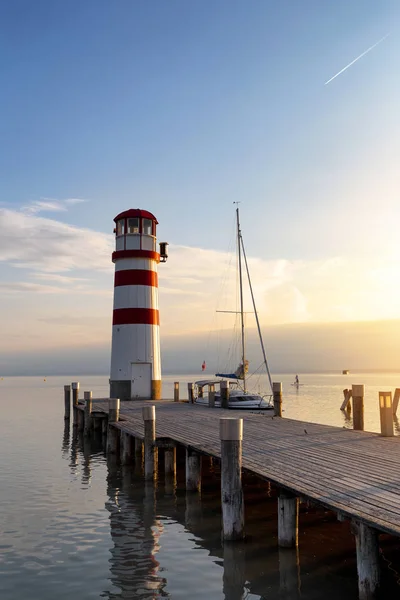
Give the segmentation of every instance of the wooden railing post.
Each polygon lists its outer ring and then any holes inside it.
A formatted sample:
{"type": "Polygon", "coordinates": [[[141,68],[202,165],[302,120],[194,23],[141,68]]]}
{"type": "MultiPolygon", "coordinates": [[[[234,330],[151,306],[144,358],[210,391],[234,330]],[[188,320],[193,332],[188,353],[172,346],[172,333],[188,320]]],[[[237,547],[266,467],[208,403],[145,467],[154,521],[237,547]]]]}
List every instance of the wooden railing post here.
{"type": "Polygon", "coordinates": [[[242,484],[242,472],[241,474],[242,459],[243,419],[225,418],[220,418],[220,425],[221,455],[221,495],[223,530],[223,538],[226,540],[236,540],[243,539],[244,535],[244,504],[242,484]]]}
{"type": "Polygon", "coordinates": [[[274,415],[277,416],[282,417],[282,383],[280,382],[273,382],[273,393],[274,411],[274,415]]]}
{"type": "Polygon", "coordinates": [[[79,386],[80,386],[79,382],[72,382],[71,386],[72,388],[72,397],[73,419],[73,426],[77,426],[78,424],[78,412],[77,405],[78,407],[79,390],[79,386]]]}
{"type": "Polygon", "coordinates": [[[379,392],[380,421],[381,427],[381,435],[385,437],[390,437],[394,436],[393,416],[392,399],[392,392],[379,392]]]}
{"type": "Polygon", "coordinates": [[[353,424],[354,430],[364,430],[364,384],[353,384],[352,387],[353,411],[353,424]]]}

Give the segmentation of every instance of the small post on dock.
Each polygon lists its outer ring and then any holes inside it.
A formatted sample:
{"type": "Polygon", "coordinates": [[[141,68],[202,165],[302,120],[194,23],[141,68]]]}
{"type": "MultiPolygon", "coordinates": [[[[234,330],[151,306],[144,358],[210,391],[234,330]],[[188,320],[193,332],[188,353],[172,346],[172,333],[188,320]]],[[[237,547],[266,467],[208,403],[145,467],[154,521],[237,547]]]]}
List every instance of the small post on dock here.
{"type": "Polygon", "coordinates": [[[92,391],[84,391],[85,408],[84,419],[84,433],[86,436],[90,435],[90,431],[92,427],[92,420],[91,416],[92,410],[92,391]]]}
{"type": "Polygon", "coordinates": [[[174,402],[179,402],[179,382],[174,382],[174,402]]]}
{"type": "Polygon", "coordinates": [[[227,541],[239,540],[244,538],[244,504],[242,484],[242,472],[241,474],[242,459],[243,419],[225,418],[220,418],[220,425],[221,455],[221,495],[223,530],[223,539],[227,541]]]}
{"type": "Polygon", "coordinates": [[[228,409],[229,405],[229,383],[226,381],[221,381],[220,386],[220,388],[221,408],[226,409],[228,409]]]}
{"type": "Polygon", "coordinates": [[[72,388],[72,397],[73,419],[73,426],[77,426],[78,424],[78,412],[77,405],[78,407],[79,389],[79,382],[72,382],[71,386],[72,388]]]}
{"type": "Polygon", "coordinates": [[[146,406],[142,408],[142,414],[144,422],[144,443],[145,465],[145,480],[153,480],[155,476],[157,464],[157,449],[155,445],[156,436],[155,409],[155,405],[151,406],[146,406]]]}
{"type": "Polygon", "coordinates": [[[215,406],[215,384],[211,384],[209,385],[208,402],[208,406],[212,408],[216,407],[215,406]]]}
{"type": "Polygon", "coordinates": [[[379,550],[378,537],[377,531],[361,522],[353,521],[352,527],[356,542],[357,565],[359,596],[359,600],[371,600],[375,599],[379,588],[380,582],[379,550]]]}
{"type": "Polygon", "coordinates": [[[392,399],[392,392],[379,392],[380,421],[381,425],[381,435],[385,437],[390,437],[394,436],[393,416],[392,399]]]}
{"type": "Polygon", "coordinates": [[[192,449],[189,446],[186,450],[186,465],[185,469],[186,481],[186,491],[200,491],[201,487],[201,455],[197,452],[192,449]]]}
{"type": "Polygon", "coordinates": [[[71,405],[71,386],[69,385],[64,385],[64,402],[65,406],[64,419],[69,421],[70,419],[71,405]]]}
{"type": "Polygon", "coordinates": [[[188,390],[188,399],[189,403],[193,403],[194,401],[194,383],[189,383],[187,384],[188,390]]]}
{"type": "Polygon", "coordinates": [[[399,403],[400,397],[400,388],[396,388],[395,391],[393,399],[393,415],[396,416],[397,411],[399,403]]]}
{"type": "Polygon", "coordinates": [[[120,454],[121,464],[123,465],[132,464],[133,454],[132,449],[133,443],[133,439],[131,435],[127,432],[121,431],[120,442],[120,454]]]}
{"type": "Polygon", "coordinates": [[[353,384],[352,387],[353,409],[353,426],[354,430],[364,430],[364,384],[353,384]]]}
{"type": "Polygon", "coordinates": [[[278,546],[286,548],[292,548],[297,546],[298,542],[298,524],[299,502],[298,498],[293,494],[285,490],[281,489],[279,493],[278,502],[278,546]]]}
{"type": "Polygon", "coordinates": [[[277,416],[282,417],[282,383],[280,382],[273,382],[273,393],[274,411],[274,415],[277,416]]]}
{"type": "Polygon", "coordinates": [[[118,454],[118,444],[119,430],[112,425],[119,420],[120,398],[110,398],[109,401],[108,424],[107,439],[107,454],[118,454]]]}

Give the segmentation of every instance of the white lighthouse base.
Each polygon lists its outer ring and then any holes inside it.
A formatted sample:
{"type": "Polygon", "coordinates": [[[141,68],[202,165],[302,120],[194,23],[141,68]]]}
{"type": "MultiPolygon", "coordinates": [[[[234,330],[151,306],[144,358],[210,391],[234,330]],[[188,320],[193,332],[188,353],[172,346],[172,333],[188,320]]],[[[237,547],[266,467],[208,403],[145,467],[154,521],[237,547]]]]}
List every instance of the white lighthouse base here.
{"type": "Polygon", "coordinates": [[[141,396],[136,395],[132,397],[132,384],[131,380],[110,380],[110,398],[118,398],[121,400],[145,400],[149,399],[154,400],[161,400],[161,380],[151,380],[151,387],[148,394],[139,395],[141,396]]]}

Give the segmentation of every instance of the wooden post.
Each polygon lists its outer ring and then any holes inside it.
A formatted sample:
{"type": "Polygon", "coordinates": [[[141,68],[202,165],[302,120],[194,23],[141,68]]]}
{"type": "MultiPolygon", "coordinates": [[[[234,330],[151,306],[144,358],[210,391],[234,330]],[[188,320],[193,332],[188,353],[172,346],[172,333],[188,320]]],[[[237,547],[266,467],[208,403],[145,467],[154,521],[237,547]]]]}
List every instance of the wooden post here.
{"type": "Polygon", "coordinates": [[[72,397],[73,419],[73,426],[77,426],[78,424],[78,412],[77,405],[78,407],[79,387],[79,382],[72,382],[72,397]]]}
{"type": "Polygon", "coordinates": [[[224,540],[236,540],[243,539],[244,535],[244,504],[241,473],[242,459],[243,419],[225,418],[220,418],[220,425],[221,455],[221,495],[223,530],[223,536],[224,540]]]}
{"type": "Polygon", "coordinates": [[[179,402],[179,382],[174,382],[174,402],[179,402]]]}
{"type": "Polygon", "coordinates": [[[176,450],[175,446],[170,448],[166,448],[165,451],[164,456],[165,476],[175,476],[176,472],[176,450]]]}
{"type": "Polygon", "coordinates": [[[135,438],[135,461],[137,461],[142,462],[143,458],[143,440],[139,438],[135,438]]]}
{"type": "Polygon", "coordinates": [[[189,446],[186,450],[186,466],[185,470],[186,478],[186,492],[196,491],[200,491],[201,487],[201,455],[197,452],[192,449],[189,446]]]}
{"type": "Polygon", "coordinates": [[[91,416],[92,410],[92,392],[90,391],[85,391],[84,394],[85,405],[84,422],[84,433],[86,436],[90,434],[90,431],[92,427],[92,420],[91,416]]]}
{"type": "Polygon", "coordinates": [[[84,419],[85,415],[84,414],[84,410],[78,409],[77,407],[77,430],[81,432],[82,431],[84,430],[84,419]]]}
{"type": "Polygon", "coordinates": [[[273,382],[273,393],[274,411],[274,415],[277,416],[282,417],[282,383],[280,382],[273,382]]]}
{"type": "Polygon", "coordinates": [[[392,397],[392,392],[379,392],[380,419],[381,429],[381,435],[385,437],[390,437],[394,436],[393,416],[392,397]]]}
{"type": "Polygon", "coordinates": [[[109,401],[109,406],[108,419],[109,423],[118,422],[119,420],[120,403],[120,399],[116,398],[110,398],[109,401]]]}
{"type": "Polygon", "coordinates": [[[71,386],[69,385],[64,385],[64,400],[65,408],[64,419],[69,421],[70,419],[71,405],[71,386]]]}
{"type": "Polygon", "coordinates": [[[226,409],[228,409],[229,405],[229,383],[226,381],[221,381],[220,386],[220,388],[221,408],[226,409]]]}
{"type": "Polygon", "coordinates": [[[393,415],[396,415],[399,403],[400,397],[400,388],[396,388],[395,391],[393,399],[393,415]]]}
{"type": "Polygon", "coordinates": [[[352,408],[351,407],[350,401],[352,396],[352,390],[346,389],[343,390],[344,399],[340,408],[341,411],[348,409],[352,408]]]}
{"type": "Polygon", "coordinates": [[[299,502],[297,497],[291,493],[284,490],[280,490],[278,500],[278,545],[285,548],[292,548],[297,546],[298,542],[298,522],[299,502]]]}
{"type": "Polygon", "coordinates": [[[215,406],[215,384],[210,384],[209,387],[208,399],[208,403],[209,407],[214,408],[215,406]]]}
{"type": "Polygon", "coordinates": [[[189,383],[187,384],[188,390],[188,399],[189,403],[193,403],[194,401],[194,385],[193,383],[189,383]]]}
{"type": "Polygon", "coordinates": [[[120,442],[120,454],[121,464],[124,465],[131,464],[133,457],[132,447],[133,443],[133,438],[129,433],[121,431],[120,442]]]}
{"type": "Polygon", "coordinates": [[[364,430],[364,384],[353,384],[352,387],[353,409],[353,426],[354,430],[364,430]]]}
{"type": "Polygon", "coordinates": [[[352,529],[355,535],[356,544],[359,598],[361,600],[371,600],[375,598],[379,588],[380,582],[379,550],[378,539],[378,533],[372,528],[361,522],[354,521],[352,529]]]}
{"type": "Polygon", "coordinates": [[[102,435],[105,436],[107,435],[108,425],[108,418],[106,417],[102,419],[101,420],[101,427],[102,435]]]}
{"type": "Polygon", "coordinates": [[[117,398],[110,398],[109,401],[108,426],[107,435],[107,454],[117,454],[118,452],[119,429],[118,429],[112,425],[119,420],[119,416],[120,400],[117,398]]]}
{"type": "Polygon", "coordinates": [[[145,480],[154,480],[157,467],[157,449],[155,445],[156,436],[155,411],[155,406],[146,406],[142,408],[142,414],[144,422],[144,443],[145,465],[145,480]]]}

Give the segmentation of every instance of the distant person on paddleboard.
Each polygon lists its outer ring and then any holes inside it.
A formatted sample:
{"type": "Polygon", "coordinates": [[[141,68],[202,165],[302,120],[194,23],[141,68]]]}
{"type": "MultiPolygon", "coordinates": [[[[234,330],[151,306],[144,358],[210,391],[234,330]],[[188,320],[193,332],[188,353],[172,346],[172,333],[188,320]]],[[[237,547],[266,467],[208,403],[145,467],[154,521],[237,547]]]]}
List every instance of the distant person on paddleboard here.
{"type": "Polygon", "coordinates": [[[295,380],[295,384],[298,385],[299,385],[299,378],[297,374],[296,373],[295,380]]]}

